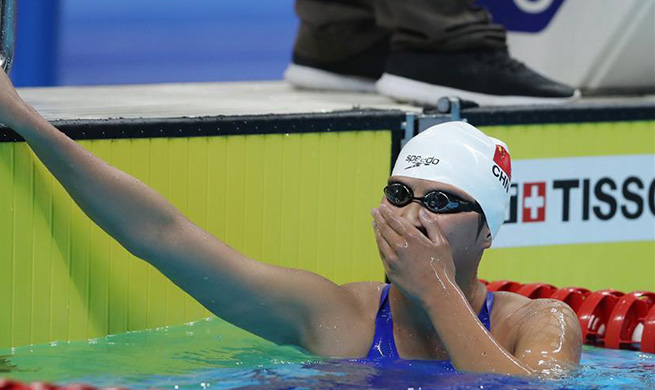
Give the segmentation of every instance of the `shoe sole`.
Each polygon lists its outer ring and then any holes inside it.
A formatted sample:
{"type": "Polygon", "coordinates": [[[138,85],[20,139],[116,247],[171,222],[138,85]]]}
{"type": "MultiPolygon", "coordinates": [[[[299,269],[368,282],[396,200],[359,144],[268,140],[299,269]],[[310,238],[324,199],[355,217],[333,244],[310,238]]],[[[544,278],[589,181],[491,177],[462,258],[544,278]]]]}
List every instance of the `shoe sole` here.
{"type": "Polygon", "coordinates": [[[520,96],[507,96],[493,95],[457,89],[449,87],[434,85],[406,78],[385,73],[376,84],[377,91],[381,94],[385,95],[399,101],[416,103],[419,105],[436,105],[439,98],[446,96],[453,97],[457,97],[463,100],[473,101],[482,106],[517,105],[542,105],[563,104],[572,102],[580,98],[580,93],[577,89],[572,97],[564,98],[552,98],[520,96]]]}
{"type": "Polygon", "coordinates": [[[376,93],[376,89],[375,80],[362,77],[343,75],[301,65],[290,64],[284,74],[284,79],[296,87],[304,89],[308,89],[336,91],[376,93]]]}

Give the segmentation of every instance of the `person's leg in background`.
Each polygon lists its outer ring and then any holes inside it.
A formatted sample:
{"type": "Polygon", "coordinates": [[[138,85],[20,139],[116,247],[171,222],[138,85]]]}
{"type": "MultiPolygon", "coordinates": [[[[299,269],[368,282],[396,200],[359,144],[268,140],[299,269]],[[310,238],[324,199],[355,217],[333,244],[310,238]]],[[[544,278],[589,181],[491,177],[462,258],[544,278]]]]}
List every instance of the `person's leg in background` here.
{"type": "Polygon", "coordinates": [[[506,33],[504,27],[492,23],[491,16],[485,9],[474,5],[475,0],[376,0],[376,19],[379,24],[394,31],[391,43],[392,47],[383,76],[377,86],[380,93],[401,100],[418,102],[424,104],[434,104],[440,96],[456,96],[485,105],[502,104],[561,103],[578,97],[579,92],[567,86],[543,77],[510,57],[506,43],[506,33]]]}
{"type": "Polygon", "coordinates": [[[474,0],[375,0],[376,21],[380,25],[393,31],[392,44],[396,49],[408,49],[422,51],[438,51],[451,52],[480,49],[506,49],[506,33],[504,27],[492,23],[491,16],[484,8],[473,6],[474,0]]]}
{"type": "Polygon", "coordinates": [[[456,96],[483,104],[559,103],[576,97],[578,91],[542,77],[509,56],[506,45],[504,27],[493,24],[487,11],[473,5],[475,0],[296,0],[296,10],[301,22],[294,50],[294,59],[285,76],[294,85],[309,88],[340,90],[372,90],[372,80],[381,77],[377,84],[377,90],[381,93],[399,100],[433,104],[442,96],[456,96]]]}
{"type": "Polygon", "coordinates": [[[373,2],[377,0],[297,0],[295,8],[300,20],[300,25],[293,51],[293,61],[285,73],[285,78],[298,87],[320,89],[375,92],[375,82],[382,76],[389,53],[389,46],[391,31],[379,26],[376,21],[373,2]]]}

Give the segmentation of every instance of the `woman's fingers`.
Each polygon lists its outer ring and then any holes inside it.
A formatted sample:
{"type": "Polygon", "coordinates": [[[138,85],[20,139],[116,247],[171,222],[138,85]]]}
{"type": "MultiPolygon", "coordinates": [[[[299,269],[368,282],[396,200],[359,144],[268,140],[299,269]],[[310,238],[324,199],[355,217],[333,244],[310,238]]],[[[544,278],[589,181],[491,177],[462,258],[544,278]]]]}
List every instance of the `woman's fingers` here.
{"type": "Polygon", "coordinates": [[[389,224],[387,220],[383,217],[379,209],[374,209],[372,212],[377,228],[380,232],[382,236],[387,242],[391,248],[396,249],[407,246],[407,242],[405,238],[400,236],[389,224]]]}
{"type": "Polygon", "coordinates": [[[373,224],[374,231],[379,253],[383,263],[386,273],[390,273],[389,264],[389,260],[395,259],[395,253],[386,240],[385,240],[375,222],[373,224]]]}
{"type": "Polygon", "coordinates": [[[440,228],[437,223],[436,219],[429,218],[428,212],[424,209],[419,209],[419,219],[422,225],[425,229],[428,235],[428,237],[433,243],[438,244],[443,243],[447,243],[447,241],[443,235],[440,228]]]}
{"type": "Polygon", "coordinates": [[[382,216],[386,222],[399,236],[403,238],[403,242],[407,242],[408,239],[412,239],[418,237],[419,241],[426,243],[430,242],[416,227],[403,217],[397,215],[386,205],[382,204],[379,209],[382,216]]]}
{"type": "Polygon", "coordinates": [[[389,226],[399,235],[405,239],[409,239],[417,237],[419,241],[423,242],[425,244],[431,243],[431,240],[429,239],[412,224],[407,220],[394,214],[389,207],[383,204],[380,208],[380,212],[389,226]]]}
{"type": "Polygon", "coordinates": [[[397,234],[401,235],[405,235],[412,226],[406,221],[402,218],[397,216],[392,212],[388,206],[382,204],[379,209],[382,216],[387,223],[397,234]]]}
{"type": "Polygon", "coordinates": [[[378,235],[383,240],[387,247],[392,247],[390,246],[394,244],[390,240],[391,238],[386,237],[389,236],[389,232],[390,228],[386,224],[383,219],[379,216],[377,211],[373,209],[372,214],[374,219],[373,224],[374,230],[376,234],[376,238],[378,235]]]}

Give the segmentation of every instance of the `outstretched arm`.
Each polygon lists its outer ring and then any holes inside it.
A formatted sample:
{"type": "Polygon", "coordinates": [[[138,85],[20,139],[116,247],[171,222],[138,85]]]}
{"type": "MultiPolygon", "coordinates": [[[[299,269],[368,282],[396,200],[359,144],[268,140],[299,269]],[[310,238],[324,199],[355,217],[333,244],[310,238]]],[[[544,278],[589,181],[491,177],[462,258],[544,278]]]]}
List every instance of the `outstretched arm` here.
{"type": "Polygon", "coordinates": [[[273,266],[257,262],[242,255],[189,221],[168,201],[137,179],[104,162],[59,131],[20,98],[5,73],[0,71],[0,122],[12,128],[24,138],[36,154],[80,207],[93,221],[133,254],[149,262],[215,314],[243,328],[273,341],[298,345],[319,353],[331,353],[319,349],[314,325],[318,322],[329,322],[331,318],[358,318],[359,308],[356,300],[348,290],[312,273],[273,266]]]}

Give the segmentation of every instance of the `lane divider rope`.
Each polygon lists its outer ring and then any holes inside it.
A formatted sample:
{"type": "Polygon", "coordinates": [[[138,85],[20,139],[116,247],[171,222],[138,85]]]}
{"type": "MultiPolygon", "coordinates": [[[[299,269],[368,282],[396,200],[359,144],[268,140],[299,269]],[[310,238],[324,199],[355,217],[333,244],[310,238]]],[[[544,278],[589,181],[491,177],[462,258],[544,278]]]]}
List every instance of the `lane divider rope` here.
{"type": "Polygon", "coordinates": [[[516,293],[532,299],[545,298],[555,299],[568,304],[578,316],[582,330],[582,336],[584,344],[607,348],[637,350],[648,353],[655,353],[655,292],[643,291],[635,291],[626,294],[620,291],[608,289],[593,292],[585,288],[575,287],[558,288],[552,285],[543,283],[535,283],[523,284],[511,280],[489,281],[480,279],[487,287],[488,291],[507,291],[516,293]]]}

